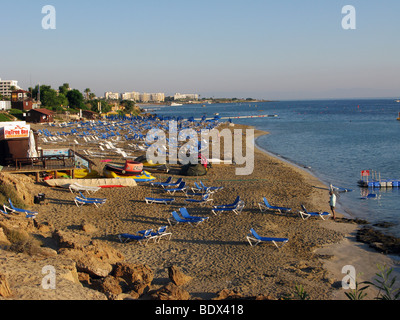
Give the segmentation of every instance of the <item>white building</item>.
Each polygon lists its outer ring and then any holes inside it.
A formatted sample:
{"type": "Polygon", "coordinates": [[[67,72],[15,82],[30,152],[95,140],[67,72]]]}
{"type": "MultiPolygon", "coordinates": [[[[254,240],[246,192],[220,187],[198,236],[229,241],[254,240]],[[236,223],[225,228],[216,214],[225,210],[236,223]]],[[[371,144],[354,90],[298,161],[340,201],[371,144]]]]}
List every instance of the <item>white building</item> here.
{"type": "Polygon", "coordinates": [[[198,100],[199,96],[198,94],[184,94],[176,93],[174,96],[174,100],[180,100],[185,99],[194,100],[198,100]]]}
{"type": "Polygon", "coordinates": [[[18,90],[21,89],[18,85],[18,81],[14,80],[1,80],[1,77],[0,79],[0,95],[7,97],[11,96],[11,87],[15,86],[14,87],[18,90]]]}
{"type": "Polygon", "coordinates": [[[161,102],[165,101],[165,94],[163,93],[142,93],[136,92],[132,91],[134,92],[127,92],[122,94],[122,100],[129,100],[137,102],[161,102]]]}
{"type": "Polygon", "coordinates": [[[151,100],[154,102],[164,102],[165,100],[165,94],[163,93],[152,93],[151,96],[151,100]]]}
{"type": "Polygon", "coordinates": [[[11,101],[0,101],[0,111],[10,110],[11,108],[11,101]]]}
{"type": "Polygon", "coordinates": [[[149,102],[150,100],[151,94],[147,93],[143,93],[141,94],[140,95],[140,102],[149,102]]]}
{"type": "Polygon", "coordinates": [[[135,101],[139,101],[140,97],[140,93],[138,92],[134,92],[134,91],[132,92],[127,92],[122,94],[122,100],[128,100],[135,101]]]}
{"type": "Polygon", "coordinates": [[[120,96],[120,94],[118,93],[109,92],[105,92],[105,99],[114,100],[118,100],[120,96]]]}

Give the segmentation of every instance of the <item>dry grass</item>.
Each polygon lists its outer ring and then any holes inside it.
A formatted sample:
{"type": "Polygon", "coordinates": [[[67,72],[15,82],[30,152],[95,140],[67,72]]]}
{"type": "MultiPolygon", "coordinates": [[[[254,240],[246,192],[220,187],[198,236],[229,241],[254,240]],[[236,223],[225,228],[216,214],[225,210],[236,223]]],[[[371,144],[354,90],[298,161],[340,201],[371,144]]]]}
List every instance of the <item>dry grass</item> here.
{"type": "Polygon", "coordinates": [[[26,204],[24,202],[18,195],[15,189],[11,185],[3,184],[1,185],[0,186],[0,205],[2,205],[2,203],[8,204],[8,199],[11,199],[12,202],[16,207],[24,209],[26,208],[26,204]]]}

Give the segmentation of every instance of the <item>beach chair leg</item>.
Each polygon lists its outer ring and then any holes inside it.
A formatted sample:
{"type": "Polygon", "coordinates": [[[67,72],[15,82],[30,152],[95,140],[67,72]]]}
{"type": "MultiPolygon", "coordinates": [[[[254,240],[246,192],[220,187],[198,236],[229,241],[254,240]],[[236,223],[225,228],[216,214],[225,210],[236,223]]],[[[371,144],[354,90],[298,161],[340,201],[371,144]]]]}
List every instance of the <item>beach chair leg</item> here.
{"type": "Polygon", "coordinates": [[[297,212],[299,213],[300,217],[304,220],[308,219],[310,216],[311,215],[308,215],[305,213],[301,211],[297,212]]]}
{"type": "Polygon", "coordinates": [[[283,243],[283,244],[279,246],[276,242],[277,241],[272,241],[272,242],[278,249],[282,248],[285,243],[283,243]]]}
{"type": "Polygon", "coordinates": [[[250,245],[251,246],[253,246],[249,236],[246,237],[246,238],[250,245]]]}
{"type": "MultiPolygon", "coordinates": [[[[172,226],[174,225],[171,220],[173,219],[168,218],[167,220],[171,227],[172,226]]],[[[179,223],[174,220],[176,222],[175,225],[179,223]]]]}
{"type": "Polygon", "coordinates": [[[319,215],[322,220],[325,220],[324,216],[323,218],[322,211],[319,215]]]}
{"type": "Polygon", "coordinates": [[[250,236],[247,236],[247,239],[251,247],[252,246],[257,246],[260,242],[261,241],[250,236]]]}
{"type": "Polygon", "coordinates": [[[118,237],[121,243],[125,243],[128,242],[128,238],[124,238],[120,235],[118,235],[118,237]]]}

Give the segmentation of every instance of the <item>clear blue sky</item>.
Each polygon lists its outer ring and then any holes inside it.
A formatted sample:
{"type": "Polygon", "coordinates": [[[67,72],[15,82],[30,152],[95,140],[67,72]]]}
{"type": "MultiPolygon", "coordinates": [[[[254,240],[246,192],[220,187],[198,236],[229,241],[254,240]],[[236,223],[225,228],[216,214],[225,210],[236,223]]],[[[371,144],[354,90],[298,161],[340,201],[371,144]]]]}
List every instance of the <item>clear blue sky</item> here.
{"type": "Polygon", "coordinates": [[[100,97],[107,91],[125,92],[130,91],[176,93],[198,93],[203,97],[250,97],[270,99],[301,99],[367,97],[400,97],[400,0],[350,0],[346,1],[328,0],[202,0],[98,1],[90,0],[74,1],[0,0],[0,28],[2,35],[0,42],[0,79],[15,80],[25,89],[40,82],[56,88],[66,81],[73,88],[83,90],[88,87],[100,97]],[[344,30],[341,23],[343,16],[342,7],[346,5],[353,5],[356,10],[356,30],[344,30]],[[42,8],[46,5],[53,5],[56,10],[56,30],[42,29],[42,8]]]}

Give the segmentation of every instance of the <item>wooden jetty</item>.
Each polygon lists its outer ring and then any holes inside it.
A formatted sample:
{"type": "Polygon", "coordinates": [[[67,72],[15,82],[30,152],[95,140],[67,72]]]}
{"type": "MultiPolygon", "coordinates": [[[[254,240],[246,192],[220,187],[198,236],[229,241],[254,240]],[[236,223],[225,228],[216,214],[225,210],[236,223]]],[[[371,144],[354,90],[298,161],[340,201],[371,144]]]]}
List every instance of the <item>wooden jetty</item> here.
{"type": "Polygon", "coordinates": [[[3,167],[0,172],[7,173],[20,174],[32,173],[36,175],[36,181],[39,182],[39,177],[40,173],[49,172],[53,172],[56,178],[58,171],[71,171],[71,175],[74,179],[75,175],[75,160],[74,155],[66,156],[68,155],[53,155],[51,156],[45,156],[29,158],[18,158],[14,159],[8,163],[8,165],[3,167]]]}

